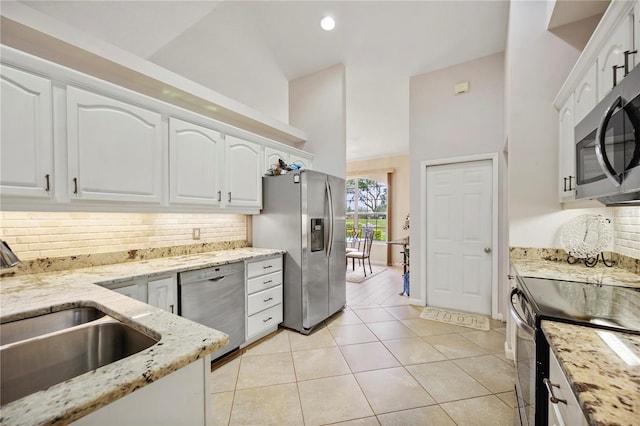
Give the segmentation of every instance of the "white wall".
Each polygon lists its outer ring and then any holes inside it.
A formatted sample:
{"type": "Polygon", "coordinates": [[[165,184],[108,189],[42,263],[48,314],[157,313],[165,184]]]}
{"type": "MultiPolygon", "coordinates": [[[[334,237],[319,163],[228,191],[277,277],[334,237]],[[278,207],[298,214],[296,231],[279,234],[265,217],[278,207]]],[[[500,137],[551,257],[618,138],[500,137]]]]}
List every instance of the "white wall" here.
{"type": "Polygon", "coordinates": [[[323,172],[343,178],[346,178],[346,106],[345,83],[345,67],[340,63],[324,70],[293,80],[289,84],[289,124],[308,133],[308,140],[301,148],[314,154],[314,169],[323,172]]]}
{"type": "MultiPolygon", "coordinates": [[[[499,53],[429,73],[411,77],[410,82],[410,213],[412,218],[411,225],[411,299],[419,299],[423,297],[422,290],[426,277],[422,277],[419,264],[425,261],[421,252],[420,242],[424,234],[425,224],[420,223],[420,201],[423,196],[420,185],[421,161],[489,153],[502,152],[503,145],[504,55],[499,53]],[[470,93],[454,96],[453,87],[455,83],[470,81],[470,93]]],[[[506,202],[503,198],[506,189],[499,194],[501,209],[499,236],[501,242],[500,257],[506,258],[506,216],[504,209],[506,202]]],[[[500,187],[504,189],[506,184],[503,156],[499,156],[501,175],[500,187]]]]}
{"type": "Polygon", "coordinates": [[[590,213],[613,215],[613,210],[601,208],[597,201],[590,204],[599,208],[563,210],[558,197],[558,113],[552,102],[577,59],[581,51],[574,40],[581,34],[585,44],[593,27],[593,22],[589,20],[568,25],[562,30],[556,29],[556,33],[572,33],[572,39],[568,40],[546,30],[547,18],[547,6],[545,2],[527,1],[511,2],[508,31],[506,93],[508,108],[506,112],[506,127],[509,144],[509,212],[510,218],[509,241],[511,246],[525,247],[560,248],[559,232],[562,225],[579,214],[590,213]]]}
{"type": "Polygon", "coordinates": [[[254,22],[254,16],[247,12],[243,2],[222,2],[209,16],[183,33],[150,57],[149,60],[172,71],[185,76],[226,96],[256,109],[283,122],[288,123],[288,81],[276,62],[274,54],[261,37],[254,22]],[[201,39],[206,39],[208,48],[205,52],[201,50],[201,39]],[[240,26],[236,23],[244,21],[245,25],[240,26]]]}

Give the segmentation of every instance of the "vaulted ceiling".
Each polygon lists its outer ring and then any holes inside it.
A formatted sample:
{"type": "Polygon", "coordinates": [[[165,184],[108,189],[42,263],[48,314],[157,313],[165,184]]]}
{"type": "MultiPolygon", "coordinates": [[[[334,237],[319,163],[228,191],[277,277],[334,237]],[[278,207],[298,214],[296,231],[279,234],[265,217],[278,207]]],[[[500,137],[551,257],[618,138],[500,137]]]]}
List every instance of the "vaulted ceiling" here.
{"type": "Polygon", "coordinates": [[[270,52],[272,60],[287,80],[294,79],[338,63],[345,63],[347,79],[347,157],[349,161],[409,153],[409,77],[499,52],[505,50],[509,1],[248,1],[236,2],[214,1],[22,1],[27,5],[68,24],[126,50],[153,61],[156,54],[164,49],[188,49],[205,67],[208,61],[216,61],[206,37],[183,37],[187,33],[207,28],[209,36],[216,36],[221,15],[238,21],[225,24],[242,26],[256,33],[270,52]],[[328,13],[336,19],[336,29],[328,33],[319,29],[319,20],[328,13]],[[228,8],[243,8],[243,14],[224,14],[228,8]],[[189,46],[181,45],[182,39],[189,40],[189,46]]]}

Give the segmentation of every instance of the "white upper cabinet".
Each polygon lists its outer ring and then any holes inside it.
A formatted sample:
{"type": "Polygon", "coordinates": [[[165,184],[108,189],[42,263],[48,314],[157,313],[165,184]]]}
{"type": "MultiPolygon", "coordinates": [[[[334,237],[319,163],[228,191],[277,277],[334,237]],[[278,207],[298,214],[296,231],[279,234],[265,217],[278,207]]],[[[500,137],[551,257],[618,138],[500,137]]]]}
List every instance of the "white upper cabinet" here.
{"type": "MultiPolygon", "coordinates": [[[[614,85],[613,78],[613,66],[619,67],[616,72],[616,85],[625,77],[624,62],[624,52],[633,50],[633,14],[628,14],[620,21],[599,51],[597,59],[598,73],[598,87],[599,89],[598,100],[602,100],[614,85]]],[[[632,56],[629,60],[630,68],[632,68],[635,60],[632,56]]]]}
{"type": "Polygon", "coordinates": [[[576,170],[575,162],[574,119],[574,95],[571,95],[565,104],[560,110],[559,115],[559,195],[560,201],[566,201],[575,198],[576,170]]]}
{"type": "Polygon", "coordinates": [[[312,169],[312,158],[314,158],[310,155],[303,155],[299,153],[292,153],[290,156],[290,163],[301,163],[304,167],[306,169],[312,169]]]}
{"type": "Polygon", "coordinates": [[[224,198],[227,206],[238,207],[256,207],[260,208],[262,203],[262,187],[261,183],[262,171],[262,146],[255,143],[250,142],[228,135],[225,138],[226,153],[225,151],[225,191],[224,198]]]}
{"type": "Polygon", "coordinates": [[[265,147],[265,154],[264,156],[265,160],[264,165],[265,171],[269,169],[278,165],[279,159],[282,159],[285,163],[289,164],[290,159],[290,155],[282,150],[276,149],[269,147],[265,147]]]}
{"type": "Polygon", "coordinates": [[[53,159],[52,152],[52,97],[51,82],[41,77],[3,65],[0,67],[1,87],[1,100],[0,187],[1,195],[35,197],[51,197],[53,159]]]}
{"type": "Polygon", "coordinates": [[[222,175],[221,170],[224,141],[219,133],[210,129],[170,117],[169,124],[169,147],[170,151],[169,164],[170,186],[170,203],[197,204],[220,206],[222,197],[222,175]]]}
{"type": "Polygon", "coordinates": [[[574,94],[575,97],[574,102],[574,125],[577,125],[596,105],[598,100],[597,96],[598,96],[596,83],[597,81],[597,67],[595,62],[588,70],[583,79],[579,82],[574,94]]]}
{"type": "Polygon", "coordinates": [[[72,198],[96,200],[130,201],[159,203],[161,199],[161,175],[163,140],[160,114],[100,95],[72,87],[67,88],[67,125],[69,170],[72,198]]]}

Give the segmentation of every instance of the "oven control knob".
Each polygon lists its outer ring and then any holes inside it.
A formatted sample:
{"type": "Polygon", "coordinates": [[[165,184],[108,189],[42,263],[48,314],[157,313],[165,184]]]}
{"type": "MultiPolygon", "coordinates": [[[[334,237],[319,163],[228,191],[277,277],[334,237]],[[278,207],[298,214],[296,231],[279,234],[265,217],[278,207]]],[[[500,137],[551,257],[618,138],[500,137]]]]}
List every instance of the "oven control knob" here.
{"type": "Polygon", "coordinates": [[[488,254],[489,253],[491,253],[492,249],[490,247],[486,247],[485,249],[484,247],[484,252],[488,254]]]}

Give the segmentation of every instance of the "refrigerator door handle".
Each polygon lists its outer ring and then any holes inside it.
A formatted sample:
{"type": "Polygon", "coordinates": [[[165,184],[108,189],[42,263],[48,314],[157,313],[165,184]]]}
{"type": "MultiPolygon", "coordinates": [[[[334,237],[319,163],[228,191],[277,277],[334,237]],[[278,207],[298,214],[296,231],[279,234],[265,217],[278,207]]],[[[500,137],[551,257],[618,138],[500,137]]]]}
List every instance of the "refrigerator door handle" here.
{"type": "Polygon", "coordinates": [[[334,213],[333,198],[330,184],[328,180],[326,182],[325,180],[327,199],[328,199],[329,215],[329,234],[326,254],[327,258],[331,256],[333,246],[334,230],[334,213]]]}

